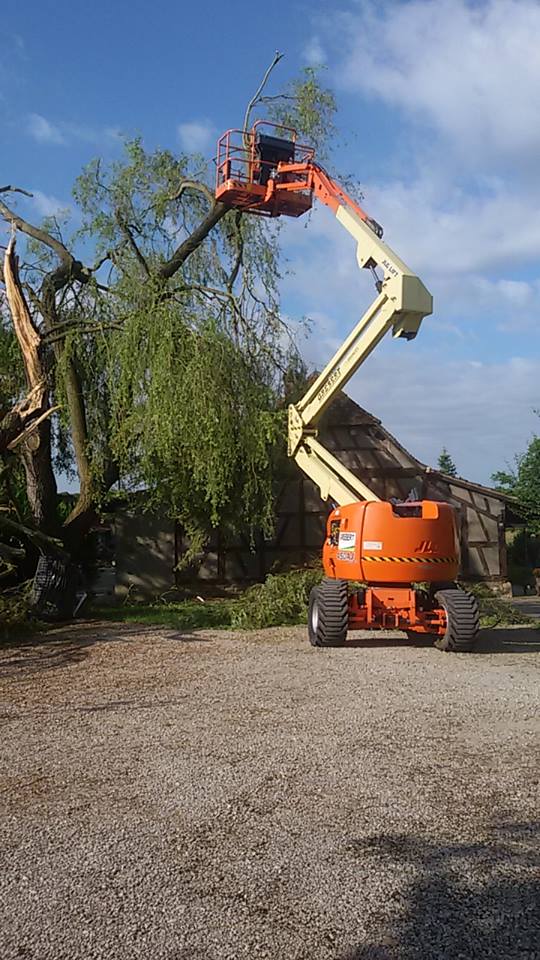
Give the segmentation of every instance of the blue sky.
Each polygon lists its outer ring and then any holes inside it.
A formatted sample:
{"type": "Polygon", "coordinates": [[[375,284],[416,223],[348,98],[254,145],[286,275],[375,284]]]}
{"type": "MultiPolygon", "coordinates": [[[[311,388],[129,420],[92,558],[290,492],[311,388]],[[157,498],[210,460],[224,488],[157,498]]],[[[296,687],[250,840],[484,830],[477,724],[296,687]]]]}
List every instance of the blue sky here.
{"type": "MultiPolygon", "coordinates": [[[[0,122],[3,139],[1,178],[35,192],[25,211],[36,218],[70,203],[70,186],[83,164],[93,157],[118,155],[121,135],[141,134],[148,147],[193,148],[212,156],[217,133],[238,123],[263,71],[277,49],[287,55],[273,75],[272,92],[278,92],[303,64],[323,63],[338,99],[340,135],[334,158],[336,167],[359,178],[367,209],[384,225],[387,242],[418,272],[434,294],[435,310],[413,343],[385,341],[350,384],[349,392],[424,462],[434,463],[443,444],[449,448],[462,475],[483,482],[524,446],[540,424],[532,409],[540,404],[540,175],[538,161],[540,142],[540,4],[533,0],[409,0],[389,2],[299,3],[276,0],[269,6],[250,3],[104,2],[85,3],[28,1],[3,11],[0,56],[0,122]]],[[[326,210],[317,210],[306,228],[300,221],[287,223],[282,236],[292,273],[283,283],[283,310],[293,318],[306,314],[313,318],[312,334],[301,347],[313,365],[323,364],[373,296],[368,277],[358,274],[352,244],[326,210]]]]}

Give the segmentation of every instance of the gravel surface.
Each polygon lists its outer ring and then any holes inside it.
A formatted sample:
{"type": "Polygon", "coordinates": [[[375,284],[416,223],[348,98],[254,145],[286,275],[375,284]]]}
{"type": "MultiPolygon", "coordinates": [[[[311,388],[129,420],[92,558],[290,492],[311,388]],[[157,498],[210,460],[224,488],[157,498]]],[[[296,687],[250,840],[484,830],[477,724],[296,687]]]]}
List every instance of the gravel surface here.
{"type": "Polygon", "coordinates": [[[336,650],[315,650],[306,643],[304,628],[288,628],[246,633],[201,631],[189,634],[115,624],[93,624],[55,631],[42,642],[0,649],[1,720],[0,955],[2,959],[223,960],[238,958],[365,960],[492,958],[530,960],[539,956],[538,763],[538,674],[540,634],[528,628],[487,632],[478,653],[455,655],[386,638],[336,650]]]}

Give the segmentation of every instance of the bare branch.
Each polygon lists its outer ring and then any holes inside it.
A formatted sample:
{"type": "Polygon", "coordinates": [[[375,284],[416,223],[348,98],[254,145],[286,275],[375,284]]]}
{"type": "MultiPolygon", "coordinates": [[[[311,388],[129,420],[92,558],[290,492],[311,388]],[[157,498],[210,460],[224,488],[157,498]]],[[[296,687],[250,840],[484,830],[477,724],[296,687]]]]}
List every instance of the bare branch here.
{"type": "Polygon", "coordinates": [[[103,256],[98,259],[94,265],[90,268],[92,273],[96,273],[106,262],[112,258],[112,251],[107,251],[103,256]]]}
{"type": "Polygon", "coordinates": [[[75,261],[74,257],[70,254],[65,245],[45,231],[34,226],[11,210],[7,205],[0,201],[0,213],[5,219],[27,235],[41,242],[54,251],[62,262],[70,265],[75,261]]]}
{"type": "Polygon", "coordinates": [[[43,341],[49,345],[57,343],[65,339],[71,329],[76,328],[78,333],[84,335],[111,330],[120,330],[123,328],[122,323],[112,321],[105,323],[101,323],[82,325],[77,321],[63,323],[60,327],[52,329],[43,335],[43,341]]]}
{"type": "Polygon", "coordinates": [[[8,559],[11,560],[21,560],[25,558],[26,554],[25,549],[14,547],[0,542],[0,557],[4,560],[8,559]]]}
{"type": "MultiPolygon", "coordinates": [[[[42,243],[54,252],[60,260],[60,265],[54,270],[48,273],[43,282],[42,292],[50,291],[49,301],[52,305],[51,295],[65,286],[70,280],[74,279],[83,284],[88,282],[92,275],[92,270],[75,258],[62,241],[53,236],[48,231],[34,226],[12,210],[0,199],[0,215],[7,221],[26,235],[42,243]]],[[[18,188],[10,188],[19,192],[25,192],[18,188]]]]}
{"type": "Polygon", "coordinates": [[[248,130],[252,111],[264,89],[272,71],[282,58],[285,55],[276,51],[273,60],[267,69],[256,92],[248,104],[246,110],[243,129],[248,130]]]}
{"type": "Polygon", "coordinates": [[[42,532],[10,519],[4,515],[0,513],[0,528],[5,530],[13,535],[19,536],[23,535],[36,545],[40,551],[49,551],[67,560],[69,556],[58,539],[48,536],[42,532]]]}
{"type": "Polygon", "coordinates": [[[214,195],[208,186],[202,182],[185,178],[180,184],[176,193],[167,198],[168,201],[174,201],[181,198],[182,194],[187,190],[191,190],[202,194],[208,199],[210,203],[214,203],[214,195]]]}
{"type": "Polygon", "coordinates": [[[263,103],[269,103],[282,100],[294,101],[298,101],[298,97],[293,95],[281,94],[276,95],[260,97],[258,102],[263,103]]]}
{"type": "Polygon", "coordinates": [[[185,288],[183,292],[189,292],[194,291],[213,298],[218,298],[233,302],[238,310],[236,298],[230,291],[203,285],[191,284],[185,288]]]}
{"type": "Polygon", "coordinates": [[[150,271],[147,263],[134,238],[129,225],[127,223],[123,218],[120,212],[116,209],[115,214],[115,218],[119,226],[144,273],[146,277],[150,277],[150,271]]]}
{"type": "Polygon", "coordinates": [[[13,193],[19,193],[31,198],[33,197],[33,194],[29,192],[22,188],[17,187],[12,185],[7,185],[0,188],[0,193],[12,192],[13,193]]]}
{"type": "Polygon", "coordinates": [[[208,213],[198,226],[176,249],[169,260],[164,263],[157,273],[163,280],[170,279],[180,268],[192,253],[201,245],[213,228],[225,215],[229,209],[223,202],[214,202],[208,213]]]}
{"type": "Polygon", "coordinates": [[[232,269],[227,279],[227,290],[231,293],[239,273],[243,261],[244,243],[241,227],[242,215],[241,211],[237,210],[234,217],[234,223],[237,235],[237,255],[232,269]]]}
{"type": "Polygon", "coordinates": [[[20,434],[7,444],[7,449],[12,451],[21,443],[27,440],[35,431],[42,422],[51,416],[56,412],[61,409],[60,405],[52,406],[30,423],[20,434]]]}

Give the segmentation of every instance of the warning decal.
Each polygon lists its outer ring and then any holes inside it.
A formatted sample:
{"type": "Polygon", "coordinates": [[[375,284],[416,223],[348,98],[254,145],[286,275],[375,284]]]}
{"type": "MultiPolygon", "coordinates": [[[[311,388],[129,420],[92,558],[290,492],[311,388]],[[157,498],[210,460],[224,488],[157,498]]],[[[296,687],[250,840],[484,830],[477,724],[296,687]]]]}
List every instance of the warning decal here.
{"type": "Polygon", "coordinates": [[[453,564],[458,562],[458,558],[454,556],[444,557],[397,557],[361,556],[361,562],[394,563],[406,563],[419,565],[424,564],[453,564]]]}
{"type": "Polygon", "coordinates": [[[338,545],[338,549],[341,551],[346,551],[354,554],[356,543],[356,532],[340,532],[339,536],[338,545]]]}

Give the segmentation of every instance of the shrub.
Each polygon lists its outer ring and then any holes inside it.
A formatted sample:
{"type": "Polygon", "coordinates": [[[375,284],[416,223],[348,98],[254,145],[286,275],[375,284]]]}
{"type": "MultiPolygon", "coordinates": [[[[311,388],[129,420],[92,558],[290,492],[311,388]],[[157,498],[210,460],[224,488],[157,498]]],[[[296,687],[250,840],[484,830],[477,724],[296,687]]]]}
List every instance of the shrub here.
{"type": "Polygon", "coordinates": [[[32,629],[29,622],[30,600],[30,581],[4,590],[0,594],[0,640],[5,640],[13,634],[17,634],[22,631],[32,629]]]}
{"type": "Polygon", "coordinates": [[[311,589],[321,581],[323,573],[321,568],[309,568],[305,569],[295,569],[283,574],[269,574],[264,583],[252,586],[235,602],[231,612],[231,623],[233,627],[245,629],[258,629],[267,627],[305,622],[307,615],[308,600],[311,589]]]}

